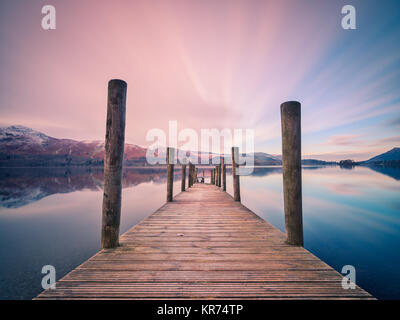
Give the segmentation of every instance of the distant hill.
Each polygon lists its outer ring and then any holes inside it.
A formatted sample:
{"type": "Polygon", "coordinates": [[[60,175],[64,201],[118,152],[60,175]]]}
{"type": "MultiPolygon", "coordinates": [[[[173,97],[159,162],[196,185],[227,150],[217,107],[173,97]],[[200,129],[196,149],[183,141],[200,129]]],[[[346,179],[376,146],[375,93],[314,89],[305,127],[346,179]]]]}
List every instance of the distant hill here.
{"type": "Polygon", "coordinates": [[[327,161],[312,159],[303,159],[302,162],[303,165],[335,165],[338,164],[334,161],[327,161]]]}
{"type": "MultiPolygon", "coordinates": [[[[4,128],[0,128],[0,166],[55,166],[78,165],[103,165],[104,153],[104,141],[77,141],[69,139],[58,139],[24,126],[12,126],[4,128]]],[[[125,162],[134,164],[137,163],[145,163],[146,149],[136,145],[130,144],[125,144],[125,162]]]]}
{"type": "Polygon", "coordinates": [[[280,158],[266,153],[260,152],[255,152],[254,155],[254,165],[258,166],[269,165],[280,165],[283,163],[282,162],[280,158]]]}
{"type": "MultiPolygon", "coordinates": [[[[78,141],[70,139],[58,139],[24,126],[15,125],[4,128],[0,128],[0,167],[51,167],[74,166],[100,166],[104,165],[104,141],[93,140],[87,141],[78,141]]],[[[127,166],[147,166],[146,155],[147,149],[133,144],[125,144],[124,157],[124,164],[127,166]]],[[[254,166],[282,165],[281,156],[268,154],[263,152],[254,152],[254,166]]],[[[332,164],[334,163],[311,159],[306,159],[301,162],[307,165],[319,165],[332,164]]],[[[208,160],[217,156],[206,152],[198,152],[199,158],[208,160]]],[[[226,162],[227,166],[231,164],[230,155],[226,162]]],[[[160,150],[159,156],[163,156],[164,151],[160,150]]]]}
{"type": "Polygon", "coordinates": [[[397,147],[392,149],[391,150],[374,157],[366,161],[364,161],[364,163],[369,164],[377,164],[387,162],[400,162],[400,148],[397,147]]]}

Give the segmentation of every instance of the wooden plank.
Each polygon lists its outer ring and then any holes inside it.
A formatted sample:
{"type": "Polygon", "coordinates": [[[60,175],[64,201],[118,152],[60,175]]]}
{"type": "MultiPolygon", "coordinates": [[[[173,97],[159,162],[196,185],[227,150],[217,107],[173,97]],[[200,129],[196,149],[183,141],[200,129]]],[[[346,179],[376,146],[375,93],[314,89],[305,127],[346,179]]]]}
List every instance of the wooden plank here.
{"type": "Polygon", "coordinates": [[[101,251],[57,282],[57,289],[43,291],[36,299],[247,299],[372,299],[371,295],[358,287],[353,290],[346,290],[341,287],[342,276],[325,263],[303,248],[286,245],[284,234],[259,217],[216,186],[196,183],[193,187],[182,193],[120,237],[121,246],[114,249],[106,249],[101,251]]]}
{"type": "Polygon", "coordinates": [[[274,270],[252,271],[244,271],[222,270],[213,272],[209,271],[152,271],[144,270],[135,271],[123,270],[116,273],[112,270],[94,270],[89,273],[83,268],[73,270],[60,281],[71,281],[124,282],[220,282],[224,283],[227,282],[231,283],[238,282],[261,282],[266,281],[270,282],[275,281],[279,282],[290,281],[324,282],[337,281],[337,273],[332,273],[330,269],[320,270],[314,270],[310,272],[306,270],[274,270]]]}

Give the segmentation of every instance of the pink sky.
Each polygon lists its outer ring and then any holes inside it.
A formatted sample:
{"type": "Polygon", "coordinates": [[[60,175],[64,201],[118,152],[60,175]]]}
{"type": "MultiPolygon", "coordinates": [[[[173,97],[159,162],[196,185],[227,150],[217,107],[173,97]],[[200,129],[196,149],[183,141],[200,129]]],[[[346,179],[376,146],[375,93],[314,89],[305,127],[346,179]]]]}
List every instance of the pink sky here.
{"type": "MultiPolygon", "coordinates": [[[[368,65],[357,65],[354,59],[368,44],[364,43],[368,35],[362,34],[342,52],[341,45],[351,37],[340,28],[340,1],[334,5],[328,2],[302,1],[67,1],[54,0],[48,2],[57,8],[57,30],[43,31],[40,26],[42,1],[11,1],[3,3],[0,10],[2,47],[0,53],[0,125],[19,124],[34,128],[52,136],[82,140],[91,139],[104,139],[108,79],[119,78],[125,80],[128,84],[126,141],[142,145],[150,144],[145,141],[146,133],[153,128],[167,129],[169,120],[177,120],[179,129],[224,128],[252,128],[256,134],[256,150],[276,154],[281,153],[279,104],[287,100],[300,100],[303,104],[303,153],[334,160],[346,157],[365,158],[399,145],[400,137],[384,127],[386,120],[400,115],[399,103],[392,103],[399,94],[398,86],[388,90],[387,83],[392,83],[397,71],[390,68],[400,55],[390,52],[368,65]],[[391,70],[374,77],[379,71],[391,70]],[[350,80],[347,72],[355,76],[350,80]]],[[[376,51],[386,44],[377,42],[376,51]]]]}

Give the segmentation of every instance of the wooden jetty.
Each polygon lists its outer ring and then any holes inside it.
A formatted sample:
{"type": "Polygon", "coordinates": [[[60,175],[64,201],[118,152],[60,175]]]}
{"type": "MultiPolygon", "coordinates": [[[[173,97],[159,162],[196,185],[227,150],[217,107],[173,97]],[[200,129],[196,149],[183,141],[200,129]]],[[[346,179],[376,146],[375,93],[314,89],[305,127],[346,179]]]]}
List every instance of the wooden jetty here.
{"type": "Polygon", "coordinates": [[[107,109],[104,195],[103,199],[101,251],[57,282],[56,289],[49,289],[40,294],[36,299],[372,299],[371,295],[358,287],[346,289],[342,287],[343,276],[303,248],[301,169],[301,138],[300,103],[295,101],[286,102],[281,105],[282,137],[283,188],[286,236],[241,204],[240,188],[239,147],[232,146],[232,163],[233,197],[226,193],[226,170],[224,156],[211,173],[211,184],[197,183],[198,168],[190,161],[188,171],[188,189],[186,189],[186,160],[182,164],[181,193],[173,199],[174,166],[176,158],[174,149],[168,146],[166,159],[167,175],[167,203],[119,238],[121,207],[121,179],[123,158],[127,83],[117,79],[109,82],[107,109]]]}
{"type": "Polygon", "coordinates": [[[39,295],[36,299],[371,299],[371,295],[358,287],[354,289],[343,289],[341,284],[343,276],[306,250],[299,246],[292,246],[285,243],[285,235],[237,201],[217,186],[208,184],[194,184],[194,186],[181,193],[120,237],[120,246],[114,249],[104,249],[58,281],[55,290],[48,289],[39,295]]]}

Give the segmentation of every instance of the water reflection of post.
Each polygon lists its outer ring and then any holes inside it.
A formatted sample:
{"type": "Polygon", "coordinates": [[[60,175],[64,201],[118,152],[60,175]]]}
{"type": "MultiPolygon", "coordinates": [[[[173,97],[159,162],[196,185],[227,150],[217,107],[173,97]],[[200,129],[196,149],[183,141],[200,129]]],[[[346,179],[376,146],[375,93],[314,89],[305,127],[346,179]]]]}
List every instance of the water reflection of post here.
{"type": "Polygon", "coordinates": [[[121,80],[109,80],[108,87],[107,116],[106,125],[105,150],[104,173],[104,189],[102,213],[102,221],[101,244],[101,248],[113,248],[119,245],[119,235],[121,208],[122,173],[125,133],[126,102],[127,83],[121,80]]]}
{"type": "Polygon", "coordinates": [[[287,234],[287,243],[292,245],[303,246],[302,201],[302,189],[301,166],[301,103],[294,101],[282,103],[281,108],[282,142],[282,160],[284,201],[285,223],[287,234]]]}

